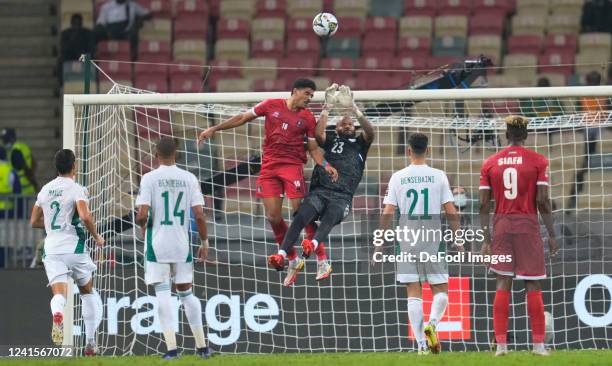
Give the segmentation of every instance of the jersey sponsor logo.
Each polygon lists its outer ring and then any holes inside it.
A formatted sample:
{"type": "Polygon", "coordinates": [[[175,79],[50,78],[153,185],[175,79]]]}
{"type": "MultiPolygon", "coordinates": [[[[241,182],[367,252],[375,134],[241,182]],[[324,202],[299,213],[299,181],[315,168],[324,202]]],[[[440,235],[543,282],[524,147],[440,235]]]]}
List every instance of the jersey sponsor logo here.
{"type": "Polygon", "coordinates": [[[301,127],[301,126],[303,122],[302,120],[298,120],[297,123],[297,127],[301,127]]]}
{"type": "Polygon", "coordinates": [[[273,112],[272,116],[276,118],[278,118],[280,114],[279,112],[273,112]]]}
{"type": "Polygon", "coordinates": [[[518,165],[522,164],[522,157],[520,156],[516,157],[507,157],[499,158],[498,160],[498,164],[499,166],[506,165],[518,165]]]}

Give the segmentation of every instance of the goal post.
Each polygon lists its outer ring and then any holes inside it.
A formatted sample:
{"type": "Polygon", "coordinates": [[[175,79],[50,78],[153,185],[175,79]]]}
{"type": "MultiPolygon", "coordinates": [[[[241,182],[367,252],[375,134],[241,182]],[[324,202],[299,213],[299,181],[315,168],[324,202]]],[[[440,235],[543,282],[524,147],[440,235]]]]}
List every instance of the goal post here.
{"type": "MultiPolygon", "coordinates": [[[[64,95],[63,146],[75,149],[79,170],[76,181],[85,182],[90,193],[90,207],[101,232],[107,237],[107,247],[95,253],[98,270],[93,281],[104,302],[104,318],[97,336],[103,355],[152,354],[165,350],[155,307],[154,292],[144,284],[143,241],[133,224],[139,177],[156,167],[154,143],[161,136],[173,136],[180,144],[178,165],[194,173],[200,181],[205,198],[211,244],[210,262],[195,266],[194,293],[202,300],[207,339],[216,350],[238,353],[346,351],[397,351],[415,349],[409,334],[405,288],[396,284],[394,264],[370,267],[372,218],[378,214],[390,175],[409,164],[405,143],[412,132],[426,133],[430,143],[429,165],[445,171],[454,190],[465,192],[465,200],[458,203],[465,227],[477,227],[479,169],[483,160],[506,145],[503,118],[515,113],[531,118],[526,146],[548,156],[555,224],[561,250],[555,260],[546,259],[548,278],[543,281],[545,309],[554,316],[552,347],[564,349],[612,346],[608,332],[612,319],[612,310],[608,310],[612,286],[593,275],[612,273],[612,247],[604,245],[610,238],[612,199],[612,86],[479,89],[354,91],[355,100],[375,128],[376,137],[367,157],[364,176],[354,198],[351,214],[331,232],[327,245],[334,272],[327,282],[314,282],[315,263],[311,260],[292,288],[281,287],[282,275],[266,266],[266,257],[278,249],[257,196],[255,181],[259,171],[264,135],[262,118],[235,129],[217,132],[213,138],[198,146],[195,133],[248,109],[266,98],[287,98],[290,92],[158,94],[116,84],[108,94],[64,95]],[[573,293],[585,294],[577,300],[573,293]]],[[[461,264],[450,266],[449,305],[440,327],[444,350],[488,350],[493,339],[492,304],[495,286],[483,265],[461,264]]],[[[523,285],[514,286],[509,327],[515,348],[525,349],[531,341],[523,285]]],[[[193,338],[177,301],[178,346],[193,347],[193,338]]],[[[309,106],[317,117],[325,94],[319,90],[309,106]]],[[[286,201],[282,215],[289,221],[292,216],[286,201]]],[[[75,334],[75,346],[83,346],[83,335],[75,334]]],[[[308,180],[313,162],[305,164],[305,175],[308,180]]],[[[336,112],[329,121],[332,126],[340,115],[336,112]]],[[[431,300],[425,292],[426,310],[431,300]]],[[[80,302],[75,299],[76,315],[80,302]]]]}

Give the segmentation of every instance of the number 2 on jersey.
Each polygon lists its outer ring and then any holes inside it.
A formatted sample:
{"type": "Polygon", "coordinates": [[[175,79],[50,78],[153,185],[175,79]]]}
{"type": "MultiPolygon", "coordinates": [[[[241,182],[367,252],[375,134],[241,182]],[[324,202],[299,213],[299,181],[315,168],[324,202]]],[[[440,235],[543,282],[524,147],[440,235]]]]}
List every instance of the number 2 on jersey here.
{"type": "Polygon", "coordinates": [[[53,201],[50,206],[52,208],[51,209],[55,210],[51,223],[51,230],[57,230],[61,229],[61,226],[56,224],[56,221],[58,216],[60,212],[60,205],[58,201],[53,201]]]}
{"type": "Polygon", "coordinates": [[[503,181],[505,189],[504,191],[504,195],[506,199],[511,200],[516,199],[518,192],[518,184],[517,182],[518,176],[516,168],[510,167],[503,170],[503,181]]]}
{"type": "Polygon", "coordinates": [[[409,189],[406,193],[407,197],[412,200],[409,208],[408,213],[409,219],[414,220],[418,219],[427,220],[432,218],[428,213],[429,195],[428,188],[425,188],[420,191],[423,196],[424,201],[423,206],[423,216],[413,216],[413,212],[416,207],[419,197],[418,192],[414,189],[409,189]]]}
{"type": "MultiPolygon", "coordinates": [[[[173,225],[173,221],[170,221],[169,212],[169,191],[165,191],[161,194],[164,200],[164,219],[159,223],[162,225],[173,225]]],[[[183,192],[179,192],[174,208],[173,217],[180,217],[180,225],[184,225],[185,214],[185,210],[179,210],[181,201],[183,196],[183,192]]]]}

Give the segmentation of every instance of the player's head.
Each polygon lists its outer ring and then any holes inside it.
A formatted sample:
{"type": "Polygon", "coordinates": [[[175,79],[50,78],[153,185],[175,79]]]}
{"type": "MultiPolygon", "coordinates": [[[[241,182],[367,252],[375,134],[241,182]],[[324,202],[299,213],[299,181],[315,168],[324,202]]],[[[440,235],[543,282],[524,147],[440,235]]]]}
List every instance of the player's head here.
{"type": "Polygon", "coordinates": [[[16,140],[16,132],[14,128],[4,128],[0,133],[1,139],[2,137],[2,142],[6,145],[14,143],[16,140]]]}
{"type": "Polygon", "coordinates": [[[514,143],[521,143],[527,138],[528,134],[527,128],[529,121],[526,117],[514,115],[512,115],[505,118],[506,128],[506,136],[509,142],[514,143]]]}
{"type": "Polygon", "coordinates": [[[311,79],[303,78],[298,78],[293,82],[291,92],[291,97],[293,101],[293,106],[296,108],[303,108],[307,107],[313,96],[316,89],[316,84],[311,79]]]}
{"type": "Polygon", "coordinates": [[[599,72],[595,71],[591,71],[591,72],[587,74],[586,79],[586,84],[589,86],[597,86],[601,84],[601,75],[599,72]]]}
{"type": "Polygon", "coordinates": [[[425,134],[419,133],[415,133],[409,136],[408,143],[408,153],[411,158],[422,158],[426,155],[428,148],[428,138],[425,134]]]}
{"type": "Polygon", "coordinates": [[[62,149],[57,151],[55,155],[54,160],[56,168],[58,175],[74,175],[76,171],[76,166],[75,162],[76,158],[74,152],[69,149],[62,149]]]}
{"type": "Polygon", "coordinates": [[[174,162],[176,159],[177,149],[177,145],[176,141],[172,138],[167,136],[161,138],[156,145],[156,157],[161,160],[174,162]]]}
{"type": "Polygon", "coordinates": [[[71,16],[71,28],[78,29],[82,28],[83,20],[82,16],[80,13],[76,13],[71,16]]]}
{"type": "Polygon", "coordinates": [[[344,116],[343,118],[339,120],[336,124],[336,132],[339,136],[347,138],[354,138],[356,134],[356,130],[352,119],[350,116],[344,116]]]}

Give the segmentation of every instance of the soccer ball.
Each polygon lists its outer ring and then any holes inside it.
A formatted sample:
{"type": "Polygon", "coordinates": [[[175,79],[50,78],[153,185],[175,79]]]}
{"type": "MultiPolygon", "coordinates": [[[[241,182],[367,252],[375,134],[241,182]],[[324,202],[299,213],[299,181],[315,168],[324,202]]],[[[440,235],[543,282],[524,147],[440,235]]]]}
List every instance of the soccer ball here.
{"type": "Polygon", "coordinates": [[[329,13],[318,13],[313,20],[313,30],[318,36],[323,37],[331,37],[337,32],[338,28],[338,22],[336,18],[333,14],[329,13]]]}
{"type": "Polygon", "coordinates": [[[554,329],[553,325],[554,321],[552,314],[547,311],[544,312],[545,320],[545,343],[550,345],[553,340],[553,335],[554,329]]]}

